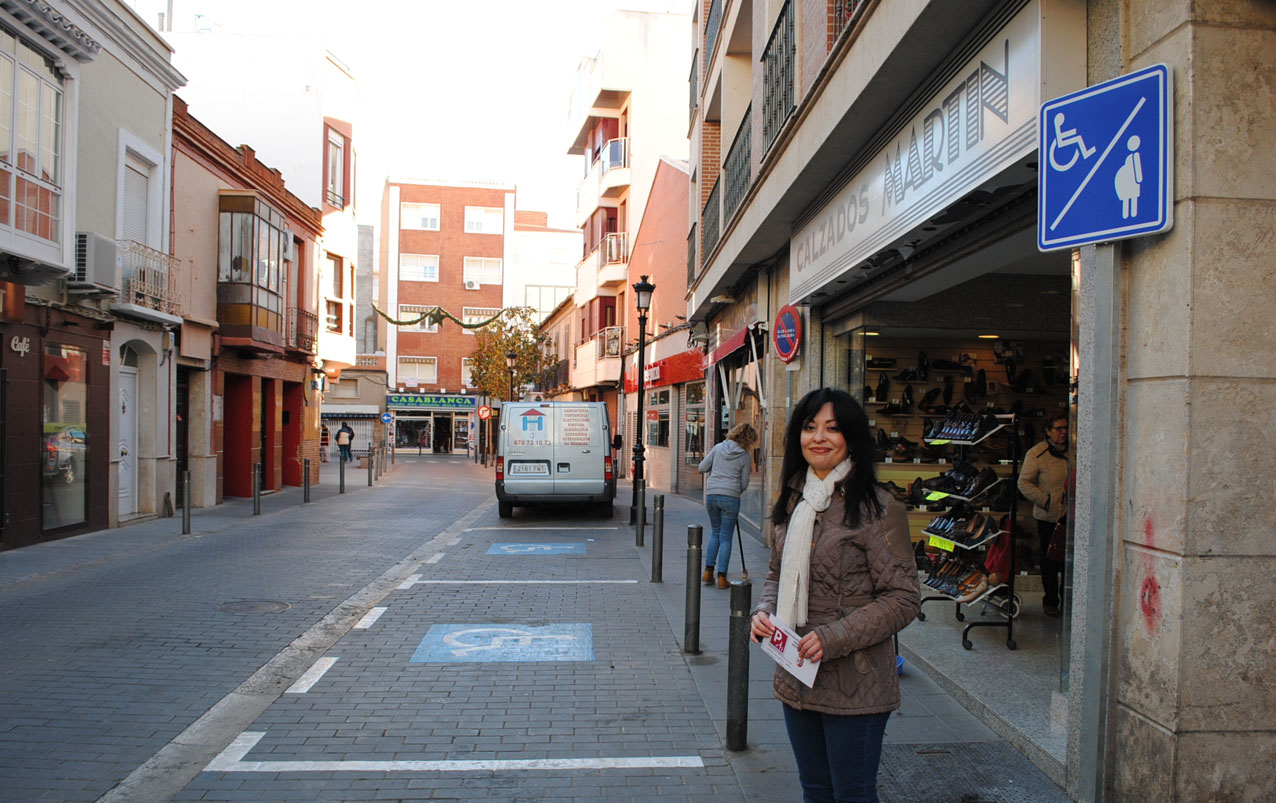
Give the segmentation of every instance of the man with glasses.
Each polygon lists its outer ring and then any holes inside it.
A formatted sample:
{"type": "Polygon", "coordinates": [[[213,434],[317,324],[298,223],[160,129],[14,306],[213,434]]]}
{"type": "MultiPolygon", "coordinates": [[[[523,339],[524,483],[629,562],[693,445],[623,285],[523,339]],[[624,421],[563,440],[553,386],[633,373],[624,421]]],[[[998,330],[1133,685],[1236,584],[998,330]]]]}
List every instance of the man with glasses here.
{"type": "Polygon", "coordinates": [[[1068,416],[1060,411],[1050,416],[1046,429],[1046,439],[1030,448],[1025,455],[1018,481],[1018,490],[1033,503],[1033,517],[1037,522],[1043,590],[1043,606],[1046,616],[1057,617],[1061,615],[1060,588],[1063,563],[1049,558],[1048,549],[1056,524],[1066,514],[1065,489],[1069,471],[1068,454],[1068,416]]]}

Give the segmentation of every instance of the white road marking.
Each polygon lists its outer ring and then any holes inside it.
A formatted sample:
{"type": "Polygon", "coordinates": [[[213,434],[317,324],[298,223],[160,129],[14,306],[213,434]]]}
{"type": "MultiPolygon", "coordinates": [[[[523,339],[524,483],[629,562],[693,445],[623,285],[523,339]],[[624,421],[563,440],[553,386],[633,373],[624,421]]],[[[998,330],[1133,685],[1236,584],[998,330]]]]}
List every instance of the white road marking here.
{"type": "Polygon", "coordinates": [[[461,538],[459,537],[453,539],[446,544],[449,546],[456,546],[461,542],[461,538]]]}
{"type": "Polygon", "coordinates": [[[385,606],[378,606],[373,608],[357,623],[353,625],[353,629],[366,629],[376,622],[387,609],[385,606]]]}
{"type": "Polygon", "coordinates": [[[430,558],[425,561],[426,564],[435,564],[439,562],[446,554],[441,552],[435,554],[430,558]]]}
{"type": "Polygon", "coordinates": [[[411,588],[411,586],[420,581],[422,575],[418,574],[414,574],[407,577],[397,588],[399,590],[405,590],[411,588]]]}
{"type": "Polygon", "coordinates": [[[315,662],[285,693],[300,694],[308,692],[337,661],[338,657],[324,657],[315,662]]]}
{"type": "Polygon", "coordinates": [[[589,585],[606,584],[636,584],[638,580],[415,580],[415,584],[437,584],[441,585],[452,584],[493,584],[506,585],[529,584],[585,584],[589,585]]]}
{"type": "Polygon", "coordinates": [[[587,758],[476,760],[386,760],[380,761],[360,760],[338,761],[245,761],[246,754],[265,736],[265,732],[245,731],[206,766],[205,772],[273,773],[292,772],[435,772],[572,770],[704,768],[703,760],[698,756],[605,757],[587,758]]]}
{"type": "Polygon", "coordinates": [[[614,531],[621,529],[618,527],[585,526],[583,527],[481,527],[467,528],[462,532],[485,531],[490,531],[492,530],[510,532],[508,531],[558,531],[581,530],[593,531],[604,530],[614,531]]]}

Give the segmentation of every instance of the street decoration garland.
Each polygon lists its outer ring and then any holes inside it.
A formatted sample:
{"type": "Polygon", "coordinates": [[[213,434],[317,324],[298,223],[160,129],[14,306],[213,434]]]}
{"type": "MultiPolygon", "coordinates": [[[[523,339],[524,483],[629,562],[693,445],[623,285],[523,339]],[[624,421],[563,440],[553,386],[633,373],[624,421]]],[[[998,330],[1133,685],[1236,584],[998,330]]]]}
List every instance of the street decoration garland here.
{"type": "Polygon", "coordinates": [[[410,319],[396,319],[380,309],[373,302],[372,309],[391,324],[398,326],[415,326],[423,322],[430,326],[441,324],[445,320],[451,320],[465,329],[480,329],[494,323],[504,315],[507,310],[503,309],[489,319],[468,324],[441,307],[437,305],[426,310],[418,317],[410,319]]]}

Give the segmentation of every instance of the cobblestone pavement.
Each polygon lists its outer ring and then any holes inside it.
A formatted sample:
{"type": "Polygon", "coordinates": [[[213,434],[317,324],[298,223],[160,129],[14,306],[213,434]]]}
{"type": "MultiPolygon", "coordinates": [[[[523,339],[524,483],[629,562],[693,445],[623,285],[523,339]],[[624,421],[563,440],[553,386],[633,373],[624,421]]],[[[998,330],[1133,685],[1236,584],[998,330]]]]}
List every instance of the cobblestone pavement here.
{"type": "MultiPolygon", "coordinates": [[[[754,650],[750,672],[749,751],[724,750],[727,592],[704,589],[700,654],[682,652],[686,525],[704,518],[697,502],[667,497],[664,583],[650,584],[650,540],[639,550],[619,504],[614,521],[570,511],[519,511],[514,519],[498,520],[488,472],[458,457],[404,459],[369,489],[358,470],[347,475],[349,494],[337,495],[331,471],[308,506],[295,488],[265,499],[260,518],[243,499],[195,515],[190,536],[171,518],[0,554],[0,800],[44,800],[793,800],[801,798],[764,658],[754,650]]],[[[1063,800],[1055,786],[918,672],[904,673],[905,707],[891,720],[882,775],[883,799],[903,801],[1063,800]]],[[[757,584],[764,565],[764,547],[747,538],[744,552],[757,584]]]]}

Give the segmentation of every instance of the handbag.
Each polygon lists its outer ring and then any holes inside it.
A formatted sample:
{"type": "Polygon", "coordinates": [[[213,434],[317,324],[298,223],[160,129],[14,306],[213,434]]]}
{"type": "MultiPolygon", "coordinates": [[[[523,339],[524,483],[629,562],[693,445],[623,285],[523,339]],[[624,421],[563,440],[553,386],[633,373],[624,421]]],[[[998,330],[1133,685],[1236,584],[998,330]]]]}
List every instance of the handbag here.
{"type": "Polygon", "coordinates": [[[1064,562],[1066,554],[1066,547],[1067,529],[1066,516],[1056,523],[1047,548],[1046,557],[1050,560],[1059,563],[1064,562]]]}

